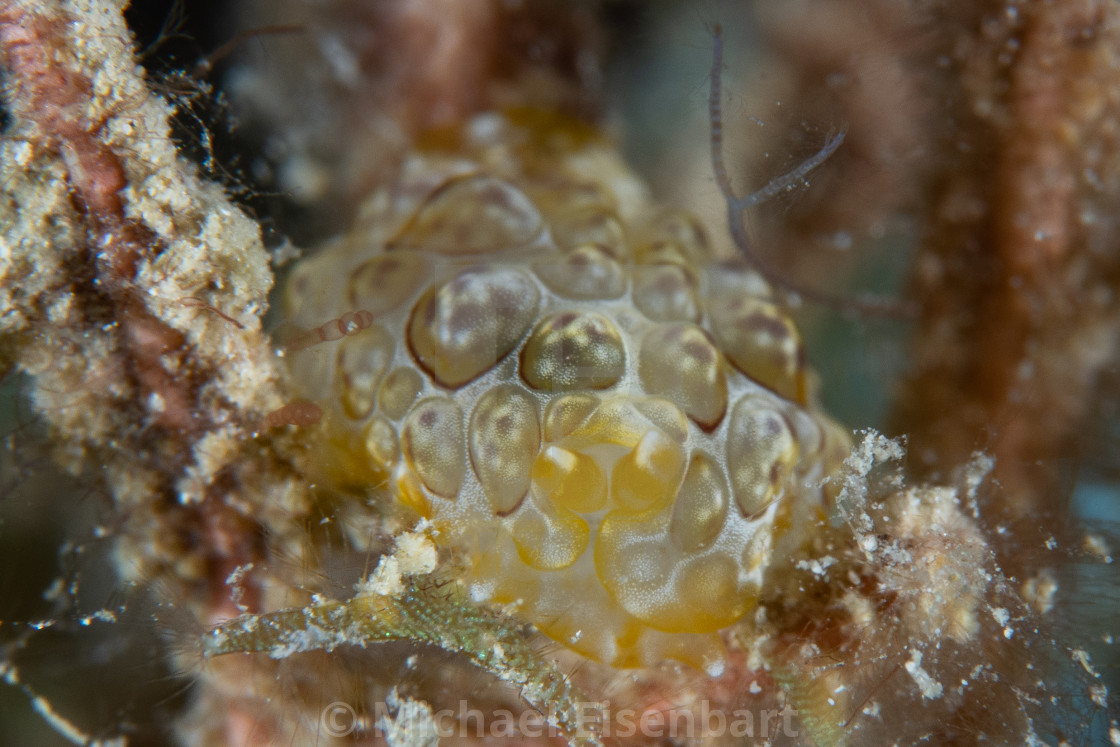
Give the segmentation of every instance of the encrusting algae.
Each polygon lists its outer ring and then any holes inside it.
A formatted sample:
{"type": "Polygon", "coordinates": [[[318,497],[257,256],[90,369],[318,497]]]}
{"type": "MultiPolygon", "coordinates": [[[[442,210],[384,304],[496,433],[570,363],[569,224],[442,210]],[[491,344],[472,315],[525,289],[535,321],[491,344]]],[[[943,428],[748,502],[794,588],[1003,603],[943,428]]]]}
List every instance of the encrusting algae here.
{"type": "MultiPolygon", "coordinates": [[[[871,744],[908,743],[1047,743],[1087,732],[1083,720],[1108,707],[1108,691],[1087,656],[1067,648],[1046,625],[1057,582],[1040,574],[1029,592],[1002,573],[983,518],[993,462],[979,454],[941,485],[914,485],[903,478],[904,443],[869,431],[852,436],[822,411],[785,290],[742,259],[721,257],[712,237],[728,229],[655,203],[608,139],[561,95],[555,108],[483,95],[437,122],[400,113],[406,147],[358,205],[348,229],[297,264],[282,289],[282,314],[292,331],[269,342],[260,327],[272,274],[255,225],[177,154],[168,134],[169,107],[142,81],[117,4],[86,1],[0,4],[0,30],[12,122],[0,151],[3,174],[0,332],[68,469],[96,463],[122,517],[117,552],[121,576],[159,582],[169,604],[207,626],[179,663],[197,669],[198,693],[175,731],[184,743],[346,743],[383,737],[391,744],[431,744],[435,701],[464,698],[497,705],[521,701],[569,744],[647,743],[662,735],[622,729],[609,699],[643,713],[762,712],[750,731],[702,727],[672,736],[679,743],[871,744]],[[294,560],[310,576],[330,577],[332,554],[380,559],[349,591],[284,572],[294,560]],[[417,697],[399,696],[405,670],[393,645],[450,652],[450,659],[423,658],[417,697]],[[355,720],[339,731],[325,715],[324,704],[346,704],[355,720]],[[394,702],[398,719],[365,717],[394,702]],[[480,685],[496,679],[513,687],[495,695],[480,685]],[[387,649],[383,659],[359,653],[374,645],[387,649]]],[[[834,137],[812,166],[841,145],[834,137]]]]}

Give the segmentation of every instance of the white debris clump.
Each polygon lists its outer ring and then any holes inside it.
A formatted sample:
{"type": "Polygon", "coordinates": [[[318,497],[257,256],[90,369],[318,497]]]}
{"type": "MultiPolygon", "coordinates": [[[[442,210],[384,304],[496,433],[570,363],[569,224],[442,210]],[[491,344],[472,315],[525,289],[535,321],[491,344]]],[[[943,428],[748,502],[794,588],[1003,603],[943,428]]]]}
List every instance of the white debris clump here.
{"type": "Polygon", "coordinates": [[[225,583],[231,590],[230,595],[230,599],[236,607],[242,613],[246,613],[250,610],[244,603],[244,597],[245,593],[244,584],[247,574],[255,568],[253,562],[236,566],[232,572],[227,576],[225,583]]]}
{"type": "Polygon", "coordinates": [[[856,531],[868,532],[872,527],[872,521],[865,511],[868,501],[870,486],[869,476],[876,466],[890,462],[900,462],[905,455],[905,445],[903,439],[889,439],[873,429],[863,430],[863,438],[853,449],[844,462],[845,471],[841,479],[841,489],[837,497],[837,505],[843,519],[849,523],[856,531]]]}
{"type": "Polygon", "coordinates": [[[382,556],[378,566],[373,573],[358,586],[359,593],[370,593],[383,596],[398,597],[405,591],[404,576],[426,575],[435,570],[438,560],[438,553],[435,546],[423,529],[419,527],[418,531],[403,533],[396,538],[396,551],[391,555],[382,556]]]}
{"type": "Polygon", "coordinates": [[[1005,638],[1010,639],[1014,633],[1014,629],[1009,626],[1010,615],[1006,608],[998,607],[991,610],[993,618],[1003,629],[1003,634],[1005,638]]]}
{"type": "Polygon", "coordinates": [[[1052,569],[1046,568],[1024,582],[1020,590],[1020,596],[1040,615],[1046,615],[1053,609],[1055,600],[1059,587],[1057,577],[1052,569]]]}
{"type": "Polygon", "coordinates": [[[977,614],[991,580],[989,549],[976,523],[962,511],[962,492],[965,502],[971,502],[992,463],[976,455],[963,477],[963,488],[939,486],[906,487],[896,471],[887,466],[879,475],[872,471],[902,460],[906,450],[902,440],[891,440],[870,429],[845,462],[846,472],[838,502],[840,514],[853,530],[855,542],[865,559],[875,568],[881,590],[895,594],[901,623],[914,641],[932,641],[947,636],[959,642],[967,641],[980,630],[977,614]]]}
{"type": "Polygon", "coordinates": [[[800,570],[808,571],[819,578],[825,578],[828,568],[837,563],[837,559],[827,555],[818,559],[816,558],[808,560],[799,560],[795,565],[800,570]]]}
{"type": "Polygon", "coordinates": [[[378,720],[377,726],[383,733],[386,741],[390,747],[437,747],[439,740],[439,729],[430,706],[425,702],[399,696],[397,689],[393,687],[386,699],[386,704],[395,715],[386,714],[378,720]]]}
{"type": "Polygon", "coordinates": [[[936,699],[941,697],[943,693],[943,687],[921,666],[923,654],[916,649],[911,651],[911,656],[904,666],[906,670],[914,680],[920,691],[923,699],[936,699]]]}

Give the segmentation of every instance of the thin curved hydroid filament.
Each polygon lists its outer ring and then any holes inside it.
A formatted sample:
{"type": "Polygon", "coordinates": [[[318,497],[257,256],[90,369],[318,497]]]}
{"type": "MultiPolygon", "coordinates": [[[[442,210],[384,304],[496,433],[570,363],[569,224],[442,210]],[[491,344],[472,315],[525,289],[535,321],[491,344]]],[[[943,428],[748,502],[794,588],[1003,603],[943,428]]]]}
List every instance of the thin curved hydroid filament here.
{"type": "Polygon", "coordinates": [[[842,311],[872,316],[913,317],[916,309],[895,300],[871,297],[852,299],[841,298],[793,280],[764,261],[751,247],[742,216],[744,211],[803,182],[804,178],[832,155],[844,141],[845,131],[834,133],[820,150],[793,170],[772,180],[758,191],[742,196],[736,195],[726,168],[723,152],[723,133],[721,99],[722,94],[721,79],[723,50],[722,45],[722,28],[718,24],[713,27],[713,58],[709,104],[711,157],[714,174],[727,205],[729,231],[737,248],[759,274],[774,286],[783,288],[816,303],[842,311]]]}

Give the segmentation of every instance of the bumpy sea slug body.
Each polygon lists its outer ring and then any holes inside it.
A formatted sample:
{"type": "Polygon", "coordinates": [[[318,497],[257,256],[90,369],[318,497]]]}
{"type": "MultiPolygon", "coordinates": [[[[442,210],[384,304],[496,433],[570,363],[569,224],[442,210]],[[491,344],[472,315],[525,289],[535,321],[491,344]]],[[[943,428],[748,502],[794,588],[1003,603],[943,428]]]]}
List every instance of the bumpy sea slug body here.
{"type": "Polygon", "coordinates": [[[760,278],[742,264],[714,261],[704,229],[688,214],[652,210],[638,182],[596,136],[577,125],[522,112],[480,117],[461,129],[433,137],[431,147],[402,164],[399,184],[370,198],[357,228],[299,266],[288,287],[288,314],[311,327],[359,310],[367,324],[339,328],[342,339],[290,355],[298,382],[328,413],[328,472],[343,485],[387,489],[396,500],[432,521],[439,541],[459,552],[475,599],[510,605],[547,635],[591,657],[618,666],[649,665],[670,657],[715,671],[724,653],[718,632],[752,610],[770,570],[826,512],[821,482],[846,453],[847,437],[810,402],[799,333],[760,278]]]}

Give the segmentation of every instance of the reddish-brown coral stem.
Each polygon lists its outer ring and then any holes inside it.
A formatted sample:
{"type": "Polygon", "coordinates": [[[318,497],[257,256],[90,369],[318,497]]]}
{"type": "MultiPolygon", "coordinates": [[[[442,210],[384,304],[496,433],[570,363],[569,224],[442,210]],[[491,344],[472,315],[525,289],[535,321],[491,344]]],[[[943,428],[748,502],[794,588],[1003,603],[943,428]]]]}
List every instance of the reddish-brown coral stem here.
{"type": "MultiPolygon", "coordinates": [[[[8,106],[17,124],[13,129],[35,149],[62,163],[77,226],[74,245],[54,244],[47,251],[65,254],[71,277],[52,291],[73,298],[71,317],[52,321],[60,340],[43,339],[52,354],[82,355],[93,345],[103,345],[102,368],[123,373],[123,381],[92,383],[90,396],[103,398],[97,405],[119,419],[115,437],[103,443],[77,429],[66,435],[120,469],[106,472],[110,488],[119,493],[120,507],[133,522],[166,522],[171,531],[151,530],[166,538],[175,537],[163,551],[200,554],[207,588],[202,606],[213,620],[236,614],[259,601],[253,578],[238,578],[235,600],[230,579],[236,568],[249,568],[264,555],[258,527],[227,499],[241,487],[228,475],[192,490],[193,499],[184,499],[183,481],[199,470],[200,445],[224,424],[242,422],[248,431],[258,418],[217,397],[203,402],[204,384],[219,376],[196,342],[161,315],[152,300],[163,300],[149,279],[141,280],[142,263],[154,262],[167,247],[157,230],[131,212],[126,190],[138,191],[127,165],[138,157],[112,139],[108,123],[126,111],[136,128],[149,101],[142,88],[107,104],[96,93],[92,70],[70,38],[80,19],[70,18],[60,4],[7,2],[0,5],[0,58],[9,76],[8,106]],[[125,477],[150,476],[149,490],[140,506],[128,505],[138,497],[128,494],[125,477]]],[[[249,336],[245,326],[202,300],[194,302],[216,312],[242,334],[229,344],[240,353],[262,338],[249,336]]],[[[175,558],[154,557],[146,573],[158,573],[175,558]]],[[[37,323],[35,303],[20,311],[37,323]]],[[[142,536],[140,526],[126,530],[142,536]]]]}
{"type": "Polygon", "coordinates": [[[1004,489],[994,507],[1000,520],[1039,523],[1038,516],[1062,514],[1058,464],[1078,451],[1077,437],[1090,413],[1097,375],[1116,354],[1106,330],[1115,322],[1115,313],[1096,300],[1118,268],[1118,246],[1091,217],[1104,204],[1114,211],[1120,203],[1115,184],[1092,185],[1084,175],[1114,167],[1115,140],[1103,124],[1115,115],[1115,29],[1113,6],[1084,0],[1066,3],[1027,3],[1008,9],[1000,2],[968,10],[947,3],[941,23],[951,36],[953,66],[941,84],[946,99],[956,102],[958,126],[943,143],[930,221],[918,258],[916,280],[924,305],[922,328],[915,344],[915,367],[895,416],[896,427],[910,434],[923,472],[945,472],[964,462],[972,449],[984,448],[996,456],[996,474],[1004,489]]]}

